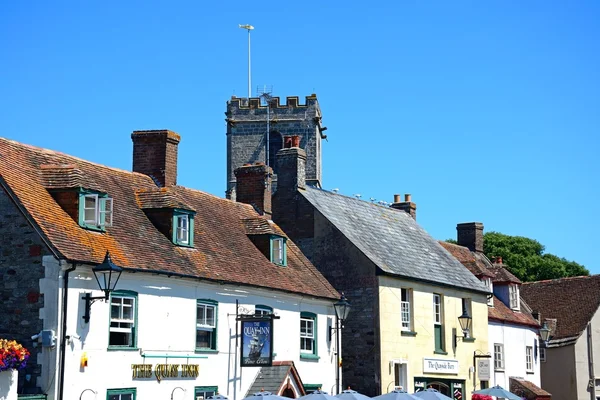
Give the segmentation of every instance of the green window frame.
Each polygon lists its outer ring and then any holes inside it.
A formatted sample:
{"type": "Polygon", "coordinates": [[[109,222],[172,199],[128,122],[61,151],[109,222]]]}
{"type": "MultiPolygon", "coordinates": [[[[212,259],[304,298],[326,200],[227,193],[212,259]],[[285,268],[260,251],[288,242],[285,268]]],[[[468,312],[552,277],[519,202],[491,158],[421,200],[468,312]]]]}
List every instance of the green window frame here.
{"type": "Polygon", "coordinates": [[[196,340],[195,347],[197,352],[215,352],[218,350],[217,343],[218,319],[218,302],[210,299],[199,299],[197,302],[196,325],[196,340]]]}
{"type": "Polygon", "coordinates": [[[197,386],[195,387],[194,388],[194,400],[198,399],[199,396],[201,396],[205,399],[206,399],[211,396],[218,394],[218,386],[197,386]]]}
{"type": "Polygon", "coordinates": [[[108,346],[109,350],[137,350],[138,303],[138,293],[126,290],[119,290],[110,293],[109,332],[109,341],[108,346]]]}
{"type": "Polygon", "coordinates": [[[106,400],[136,400],[137,391],[136,388],[127,388],[123,389],[107,389],[106,400]]]}
{"type": "Polygon", "coordinates": [[[312,393],[313,392],[322,388],[322,384],[313,384],[305,383],[307,384],[303,384],[304,389],[307,395],[312,393]]]}
{"type": "Polygon", "coordinates": [[[434,336],[435,348],[435,352],[442,353],[446,352],[445,351],[444,328],[443,324],[444,320],[443,299],[443,295],[435,293],[433,295],[434,336]]]}
{"type": "Polygon", "coordinates": [[[172,242],[177,245],[185,247],[194,247],[194,213],[187,210],[180,210],[176,209],[173,213],[172,226],[172,242]]]}
{"type": "Polygon", "coordinates": [[[281,236],[273,235],[270,238],[270,261],[278,265],[283,266],[287,266],[287,251],[286,238],[281,236]]]}
{"type": "Polygon", "coordinates": [[[78,200],[78,212],[79,220],[78,222],[81,227],[92,230],[105,231],[106,226],[112,226],[113,220],[113,199],[105,193],[85,190],[80,190],[78,200]]]}
{"type": "Polygon", "coordinates": [[[307,312],[301,312],[300,319],[300,359],[319,359],[318,352],[318,337],[317,316],[315,313],[307,312]]]}

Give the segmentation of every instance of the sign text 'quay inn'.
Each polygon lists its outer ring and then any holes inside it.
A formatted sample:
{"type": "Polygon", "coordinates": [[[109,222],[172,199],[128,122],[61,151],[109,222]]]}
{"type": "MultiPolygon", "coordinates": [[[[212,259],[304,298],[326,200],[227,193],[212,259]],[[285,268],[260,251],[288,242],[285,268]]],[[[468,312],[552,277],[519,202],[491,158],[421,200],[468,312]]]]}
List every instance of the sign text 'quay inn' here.
{"type": "Polygon", "coordinates": [[[459,370],[459,364],[458,360],[449,360],[439,359],[423,358],[423,372],[426,373],[449,374],[458,374],[459,370]]]}
{"type": "Polygon", "coordinates": [[[156,364],[153,369],[151,364],[132,364],[132,379],[148,378],[152,378],[153,374],[156,379],[159,383],[164,378],[196,378],[199,374],[199,365],[195,364],[156,364]]]}

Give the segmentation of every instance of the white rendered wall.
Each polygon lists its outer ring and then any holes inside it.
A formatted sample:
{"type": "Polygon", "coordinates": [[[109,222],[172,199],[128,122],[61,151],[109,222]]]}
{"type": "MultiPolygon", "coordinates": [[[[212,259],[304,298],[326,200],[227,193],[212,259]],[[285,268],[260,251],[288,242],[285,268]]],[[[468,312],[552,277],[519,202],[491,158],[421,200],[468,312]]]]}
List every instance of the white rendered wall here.
{"type": "Polygon", "coordinates": [[[591,321],[592,349],[593,359],[590,360],[589,354],[588,327],[586,327],[574,346],[575,354],[577,396],[577,400],[588,400],[600,395],[600,386],[597,385],[595,379],[600,379],[600,313],[596,312],[591,321]],[[590,361],[593,362],[593,370],[595,378],[591,386],[589,386],[591,375],[590,371],[591,365],[590,361]]]}
{"type": "Polygon", "coordinates": [[[527,380],[541,387],[540,378],[540,368],[539,351],[537,343],[537,331],[533,328],[520,325],[512,325],[489,321],[489,351],[492,356],[491,362],[492,374],[492,380],[489,385],[499,385],[508,390],[510,385],[509,377],[519,377],[527,380]],[[504,371],[495,371],[494,366],[494,343],[502,343],[504,346],[504,371]],[[533,346],[533,373],[526,370],[526,346],[533,346]]]}
{"type": "Polygon", "coordinates": [[[328,326],[332,325],[335,317],[333,301],[241,286],[205,283],[186,279],[139,273],[123,273],[116,289],[138,292],[137,351],[107,351],[109,334],[109,305],[102,300],[92,304],[90,321],[87,325],[82,318],[84,311],[83,293],[91,290],[94,297],[101,295],[88,267],[79,266],[70,278],[68,322],[67,334],[74,338],[68,347],[66,356],[65,399],[78,399],[85,389],[92,389],[97,395],[88,390],[81,399],[106,398],[106,389],[137,388],[137,399],[170,399],[174,389],[180,387],[187,391],[175,390],[173,399],[193,399],[195,386],[217,386],[219,392],[232,400],[243,399],[260,369],[255,367],[239,368],[239,351],[236,347],[235,302],[252,311],[255,304],[271,306],[280,318],[274,321],[274,361],[293,361],[304,384],[322,384],[324,390],[331,392],[335,382],[334,343],[329,343],[328,326]],[[218,302],[217,353],[195,353],[196,299],[210,299],[218,302]],[[146,379],[132,379],[132,364],[154,364],[199,364],[198,378],[166,378],[159,383],[154,377],[146,379]],[[319,360],[300,360],[300,314],[304,310],[318,315],[317,327],[319,360]],[[143,358],[142,353],[201,356],[206,358],[143,358]],[[80,368],[80,362],[83,352],[87,353],[88,367],[80,368]]]}

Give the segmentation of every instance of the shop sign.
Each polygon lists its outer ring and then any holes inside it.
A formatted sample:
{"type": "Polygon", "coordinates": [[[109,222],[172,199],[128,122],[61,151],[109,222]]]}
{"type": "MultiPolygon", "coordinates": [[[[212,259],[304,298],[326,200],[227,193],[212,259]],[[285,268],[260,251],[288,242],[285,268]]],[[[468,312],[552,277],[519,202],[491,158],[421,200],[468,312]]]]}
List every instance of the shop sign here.
{"type": "Polygon", "coordinates": [[[459,364],[458,360],[433,359],[429,358],[424,358],[423,372],[426,373],[449,374],[458,374],[459,370],[459,364]]]}
{"type": "Polygon", "coordinates": [[[487,381],[491,380],[490,369],[491,360],[488,358],[481,358],[477,360],[477,369],[478,377],[480,381],[487,381]]]}
{"type": "Polygon", "coordinates": [[[131,364],[132,372],[132,379],[151,378],[154,376],[159,383],[164,378],[196,378],[199,374],[199,365],[195,364],[157,364],[153,366],[152,364],[131,364]]]}
{"type": "Polygon", "coordinates": [[[241,335],[241,367],[272,366],[272,361],[273,325],[272,319],[245,319],[241,321],[242,334],[241,335]]]}

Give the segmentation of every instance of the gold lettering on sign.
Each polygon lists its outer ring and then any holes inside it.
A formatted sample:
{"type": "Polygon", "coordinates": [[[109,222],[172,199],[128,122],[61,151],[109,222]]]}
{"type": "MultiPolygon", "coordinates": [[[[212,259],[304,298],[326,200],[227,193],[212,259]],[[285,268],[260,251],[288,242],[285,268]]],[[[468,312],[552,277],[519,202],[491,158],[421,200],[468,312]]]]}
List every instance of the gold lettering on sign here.
{"type": "Polygon", "coordinates": [[[132,379],[141,378],[151,378],[153,374],[159,383],[164,378],[179,378],[179,372],[181,369],[181,377],[199,377],[199,365],[195,364],[156,364],[153,369],[151,364],[131,364],[132,372],[132,379]]]}

